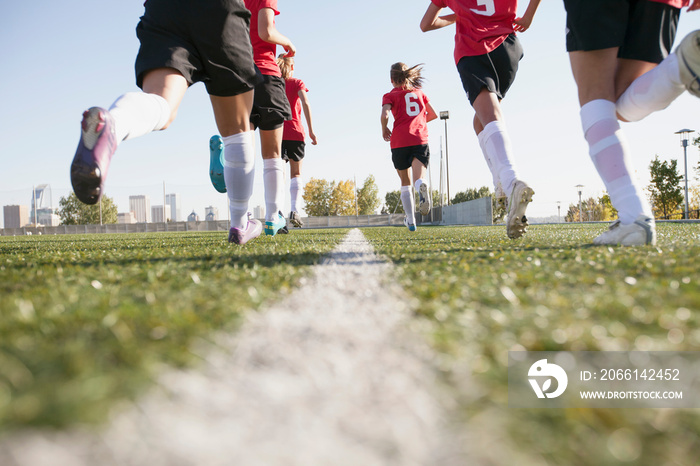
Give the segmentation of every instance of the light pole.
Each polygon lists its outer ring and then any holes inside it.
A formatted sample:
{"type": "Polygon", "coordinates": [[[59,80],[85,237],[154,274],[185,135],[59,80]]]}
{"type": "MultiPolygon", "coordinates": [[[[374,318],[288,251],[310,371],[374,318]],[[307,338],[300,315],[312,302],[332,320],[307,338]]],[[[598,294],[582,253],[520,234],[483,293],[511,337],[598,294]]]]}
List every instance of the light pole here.
{"type": "Polygon", "coordinates": [[[680,135],[681,145],[684,151],[684,159],[685,181],[685,196],[684,217],[686,220],[689,219],[689,213],[688,184],[687,157],[687,149],[689,137],[689,133],[695,132],[694,130],[687,129],[682,129],[674,133],[680,135]]]}
{"type": "Polygon", "coordinates": [[[561,201],[557,201],[558,215],[558,223],[561,223],[560,217],[561,201]]]}
{"type": "Polygon", "coordinates": [[[447,195],[448,199],[447,201],[448,205],[450,204],[449,171],[448,141],[447,121],[449,118],[449,111],[441,111],[439,115],[440,119],[445,121],[445,153],[446,167],[447,195]]]}
{"type": "Polygon", "coordinates": [[[582,222],[582,192],[581,188],[585,186],[583,185],[579,185],[581,184],[577,185],[574,187],[578,188],[579,203],[579,222],[582,222]]]}

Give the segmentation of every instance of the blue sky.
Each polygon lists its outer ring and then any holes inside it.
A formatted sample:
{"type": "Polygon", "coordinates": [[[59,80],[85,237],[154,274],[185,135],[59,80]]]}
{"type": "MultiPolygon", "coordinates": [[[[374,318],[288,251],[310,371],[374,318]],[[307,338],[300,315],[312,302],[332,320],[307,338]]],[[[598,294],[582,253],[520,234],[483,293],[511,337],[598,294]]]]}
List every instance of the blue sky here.
{"type": "MultiPolygon", "coordinates": [[[[452,58],[454,27],[423,34],[417,25],[430,2],[426,0],[331,2],[305,0],[281,1],[277,27],[297,45],[296,75],[307,83],[319,146],[308,145],[303,173],[305,181],[313,177],[339,181],[356,178],[359,185],[372,173],[377,180],[381,196],[399,187],[387,143],[382,140],[379,120],[382,95],[390,90],[389,67],[393,62],[424,63],[425,91],[437,111],[450,110],[448,126],[451,195],[467,188],[492,184],[472,128],[473,112],[463,92],[452,58]]],[[[32,185],[51,184],[54,205],[70,191],[69,167],[78,141],[81,112],[92,105],[108,107],[121,93],[136,90],[133,67],[138,45],[134,30],[143,9],[143,2],[68,0],[60,2],[10,2],[3,6],[0,59],[4,70],[0,90],[0,205],[30,204],[32,185]]],[[[564,46],[565,16],[562,0],[543,1],[530,30],[520,36],[525,52],[516,81],[503,103],[519,175],[537,191],[528,215],[535,217],[557,215],[557,201],[561,201],[563,214],[570,203],[578,201],[575,185],[582,183],[584,196],[599,196],[604,189],[590,161],[580,127],[575,87],[564,46]]],[[[149,194],[153,205],[162,204],[163,190],[181,193],[183,215],[194,210],[201,216],[208,205],[218,206],[221,217],[226,219],[226,197],[212,189],[208,179],[208,140],[216,131],[209,101],[202,83],[188,90],[176,120],[168,130],[121,143],[111,166],[105,194],[114,198],[120,211],[128,211],[128,195],[149,194]]],[[[686,93],[668,108],[636,124],[623,124],[642,185],[648,184],[648,165],[657,153],[662,159],[683,158],[676,130],[683,128],[700,129],[700,102],[686,93]]],[[[445,134],[442,121],[429,123],[433,186],[438,186],[441,137],[445,134]]],[[[677,40],[700,24],[700,13],[682,14],[677,40]]],[[[262,166],[258,155],[255,190],[250,206],[263,205],[262,166]]],[[[698,164],[698,150],[689,148],[689,167],[698,164]]],[[[527,5],[521,0],[520,13],[527,5]]]]}

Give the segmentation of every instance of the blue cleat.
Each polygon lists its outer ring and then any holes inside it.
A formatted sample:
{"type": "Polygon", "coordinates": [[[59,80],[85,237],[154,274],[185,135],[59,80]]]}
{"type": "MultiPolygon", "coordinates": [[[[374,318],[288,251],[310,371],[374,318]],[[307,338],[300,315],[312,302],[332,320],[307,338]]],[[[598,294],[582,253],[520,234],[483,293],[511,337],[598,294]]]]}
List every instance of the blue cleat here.
{"type": "Polygon", "coordinates": [[[218,192],[223,193],[227,192],[225,183],[223,162],[224,146],[223,140],[218,134],[210,138],[209,147],[210,145],[210,179],[214,187],[218,192]]]}
{"type": "Polygon", "coordinates": [[[274,236],[281,230],[286,229],[286,220],[281,212],[278,212],[275,221],[266,221],[264,228],[265,234],[269,236],[274,236]]]}

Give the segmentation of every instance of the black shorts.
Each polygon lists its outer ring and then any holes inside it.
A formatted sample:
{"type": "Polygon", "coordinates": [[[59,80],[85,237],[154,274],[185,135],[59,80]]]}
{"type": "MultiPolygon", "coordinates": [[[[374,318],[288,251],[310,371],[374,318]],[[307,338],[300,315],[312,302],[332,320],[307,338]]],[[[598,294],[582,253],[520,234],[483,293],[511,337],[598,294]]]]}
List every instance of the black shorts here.
{"type": "Polygon", "coordinates": [[[261,78],[253,62],[253,53],[249,35],[250,14],[242,0],[149,0],[145,4],[145,12],[135,30],[140,41],[140,47],[135,63],[136,83],[142,89],[145,74],[152,70],[165,67],[177,69],[190,84],[203,81],[210,96],[234,96],[252,90],[261,78]]]}
{"type": "Polygon", "coordinates": [[[305,155],[305,141],[287,140],[282,140],[282,151],[281,158],[287,162],[291,160],[297,162],[301,162],[305,155]]]}
{"type": "Polygon", "coordinates": [[[567,13],[567,26],[566,43],[567,51],[591,51],[619,47],[618,57],[655,63],[660,63],[669,53],[675,37],[680,13],[680,9],[660,3],[647,0],[564,0],[567,13]]]}
{"type": "Polygon", "coordinates": [[[395,148],[391,148],[392,155],[392,159],[394,166],[397,170],[405,170],[411,167],[414,158],[419,160],[424,166],[428,166],[430,155],[429,146],[426,144],[422,145],[418,145],[395,148]]]}
{"type": "Polygon", "coordinates": [[[494,50],[483,55],[462,57],[456,65],[465,91],[472,106],[479,93],[485,88],[498,96],[499,100],[503,98],[515,79],[519,63],[523,56],[523,49],[515,34],[510,34],[501,45],[494,50]]]}
{"type": "Polygon", "coordinates": [[[285,80],[281,77],[266,75],[262,75],[263,80],[255,87],[253,108],[252,109],[250,120],[254,127],[263,130],[274,130],[281,127],[285,121],[292,118],[290,105],[286,95],[285,84],[285,80]]]}

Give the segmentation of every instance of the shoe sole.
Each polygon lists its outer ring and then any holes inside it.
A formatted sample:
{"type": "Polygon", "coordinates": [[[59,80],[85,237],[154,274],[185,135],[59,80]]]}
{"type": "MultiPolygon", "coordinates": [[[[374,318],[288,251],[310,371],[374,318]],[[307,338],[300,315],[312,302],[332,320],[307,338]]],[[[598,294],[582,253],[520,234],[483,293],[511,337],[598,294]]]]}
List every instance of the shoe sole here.
{"type": "Polygon", "coordinates": [[[302,228],[304,224],[300,219],[295,219],[294,217],[290,216],[289,219],[290,223],[295,227],[300,228],[302,228]]]}
{"type": "Polygon", "coordinates": [[[221,193],[227,193],[223,171],[224,169],[221,160],[221,156],[223,152],[223,142],[219,136],[213,136],[210,140],[210,179],[214,188],[221,193]]]}
{"type": "Polygon", "coordinates": [[[427,187],[425,184],[421,184],[420,189],[420,195],[425,201],[420,202],[419,209],[420,213],[424,216],[429,215],[431,208],[431,204],[427,187]]]}
{"type": "Polygon", "coordinates": [[[679,59],[685,67],[685,71],[691,76],[684,83],[688,92],[695,96],[700,98],[700,32],[696,31],[686,36],[677,49],[677,55],[679,59]]]}
{"type": "Polygon", "coordinates": [[[509,238],[514,239],[520,238],[526,231],[528,223],[525,212],[534,195],[534,190],[528,186],[523,189],[518,200],[514,199],[514,211],[511,216],[509,212],[507,223],[507,234],[509,238]]]}
{"type": "MultiPolygon", "coordinates": [[[[107,126],[106,121],[105,110],[97,107],[93,107],[83,113],[83,118],[81,122],[81,138],[71,166],[71,182],[75,193],[79,200],[86,204],[93,205],[97,203],[102,196],[103,171],[95,157],[93,151],[104,131],[107,126]]],[[[107,136],[114,137],[113,133],[107,136]]]]}

